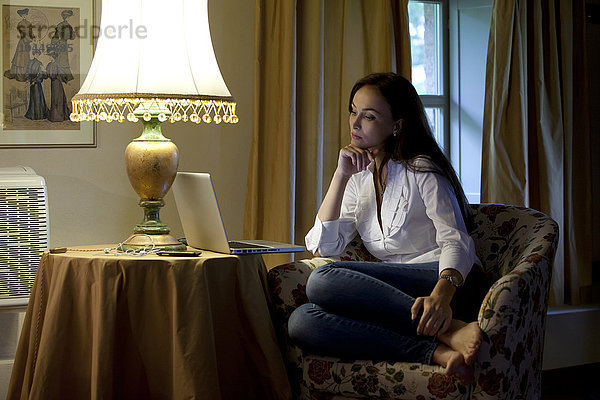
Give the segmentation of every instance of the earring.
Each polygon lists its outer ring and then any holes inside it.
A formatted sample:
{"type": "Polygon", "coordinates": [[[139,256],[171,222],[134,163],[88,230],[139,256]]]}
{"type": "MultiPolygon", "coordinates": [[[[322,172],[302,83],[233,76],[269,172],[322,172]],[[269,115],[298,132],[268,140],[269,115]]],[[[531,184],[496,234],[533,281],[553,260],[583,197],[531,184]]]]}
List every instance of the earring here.
{"type": "Polygon", "coordinates": [[[395,129],[393,132],[393,136],[396,137],[397,136],[397,132],[395,129]]]}

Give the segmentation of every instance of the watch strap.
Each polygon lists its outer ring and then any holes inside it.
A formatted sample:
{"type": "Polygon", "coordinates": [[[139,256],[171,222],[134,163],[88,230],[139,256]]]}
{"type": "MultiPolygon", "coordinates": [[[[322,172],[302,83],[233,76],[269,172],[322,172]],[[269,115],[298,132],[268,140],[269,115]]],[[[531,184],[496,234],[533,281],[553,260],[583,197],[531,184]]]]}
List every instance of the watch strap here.
{"type": "Polygon", "coordinates": [[[462,286],[459,282],[458,278],[455,277],[451,275],[441,275],[440,274],[439,279],[443,279],[447,280],[453,285],[457,288],[461,287],[462,286]]]}

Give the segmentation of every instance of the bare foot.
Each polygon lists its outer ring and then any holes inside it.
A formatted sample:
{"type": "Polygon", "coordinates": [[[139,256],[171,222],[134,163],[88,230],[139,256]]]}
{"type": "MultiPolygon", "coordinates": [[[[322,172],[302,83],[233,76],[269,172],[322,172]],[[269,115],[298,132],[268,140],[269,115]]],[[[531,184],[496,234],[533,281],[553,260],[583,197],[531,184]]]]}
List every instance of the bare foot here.
{"type": "Polygon", "coordinates": [[[479,349],[482,342],[482,332],[476,321],[468,324],[458,320],[453,320],[450,328],[445,333],[438,335],[438,339],[445,344],[462,355],[467,366],[471,366],[476,361],[479,349]]]}
{"type": "Polygon", "coordinates": [[[454,377],[463,385],[470,385],[474,380],[474,368],[466,364],[462,354],[457,351],[453,350],[444,344],[440,344],[433,353],[433,361],[441,366],[445,367],[445,374],[454,377]]]}
{"type": "Polygon", "coordinates": [[[459,352],[453,351],[448,360],[446,367],[445,374],[454,377],[460,381],[464,385],[470,385],[474,380],[474,367],[465,364],[463,356],[459,352]]]}

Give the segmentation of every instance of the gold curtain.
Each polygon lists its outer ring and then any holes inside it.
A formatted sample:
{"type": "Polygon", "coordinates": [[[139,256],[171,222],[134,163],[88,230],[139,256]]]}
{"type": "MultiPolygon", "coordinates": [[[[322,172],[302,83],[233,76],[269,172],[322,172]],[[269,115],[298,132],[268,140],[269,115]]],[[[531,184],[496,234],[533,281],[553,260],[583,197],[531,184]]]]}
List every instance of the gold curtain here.
{"type": "Polygon", "coordinates": [[[585,41],[584,0],[494,0],[488,50],[483,131],[483,149],[481,202],[495,202],[528,206],[548,214],[559,223],[561,238],[554,265],[551,304],[558,305],[565,303],[578,304],[591,298],[592,271],[591,180],[590,138],[585,41]]]}
{"type": "MultiPolygon", "coordinates": [[[[351,87],[356,80],[369,73],[399,69],[410,78],[410,52],[408,31],[407,0],[302,0],[298,1],[256,0],[256,46],[254,116],[253,138],[250,158],[244,226],[244,237],[258,238],[303,244],[305,235],[312,225],[317,211],[336,165],[339,148],[348,142],[347,102],[351,87]]],[[[288,261],[290,256],[276,255],[265,259],[269,266],[288,261]]]]}
{"type": "MultiPolygon", "coordinates": [[[[255,55],[253,129],[247,183],[247,189],[244,222],[244,238],[276,240],[287,242],[291,239],[290,230],[293,215],[289,206],[293,199],[293,182],[290,178],[294,170],[294,158],[291,146],[293,142],[295,105],[294,101],[295,81],[294,25],[295,21],[295,1],[256,0],[255,27],[255,55]]],[[[275,257],[265,258],[266,263],[284,260],[279,254],[275,257]]]]}

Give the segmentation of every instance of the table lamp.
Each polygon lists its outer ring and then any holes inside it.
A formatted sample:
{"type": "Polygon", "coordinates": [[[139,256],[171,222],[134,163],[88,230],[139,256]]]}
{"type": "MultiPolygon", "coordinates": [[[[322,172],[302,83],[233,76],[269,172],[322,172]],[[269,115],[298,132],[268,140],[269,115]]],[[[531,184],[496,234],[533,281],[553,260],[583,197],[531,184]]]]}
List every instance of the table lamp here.
{"type": "Polygon", "coordinates": [[[186,248],[172,236],[167,225],[161,222],[158,211],[165,205],[163,199],[175,179],[178,163],[178,150],[174,143],[161,133],[161,124],[166,121],[174,122],[237,123],[236,105],[221,75],[213,49],[209,28],[207,0],[103,0],[99,38],[90,69],[81,89],[72,99],[73,109],[71,121],[143,121],[143,133],[128,145],[126,151],[126,169],[131,184],[140,197],[139,205],[144,209],[143,221],[134,227],[134,234],[121,245],[126,250],[134,250],[150,246],[164,250],[181,250],[186,248]]]}

